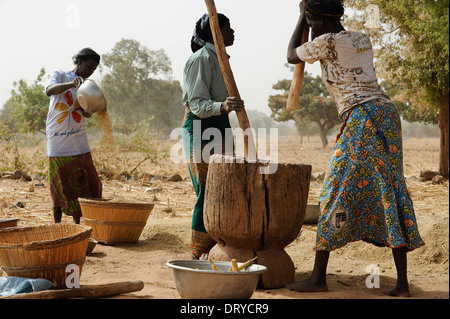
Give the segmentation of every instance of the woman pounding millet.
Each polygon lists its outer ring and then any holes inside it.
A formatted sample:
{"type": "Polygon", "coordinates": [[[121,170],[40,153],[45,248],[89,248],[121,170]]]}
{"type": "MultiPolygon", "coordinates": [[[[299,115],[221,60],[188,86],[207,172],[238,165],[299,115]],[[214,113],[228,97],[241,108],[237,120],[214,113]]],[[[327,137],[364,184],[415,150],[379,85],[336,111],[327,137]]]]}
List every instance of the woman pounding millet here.
{"type": "Polygon", "coordinates": [[[47,146],[47,152],[49,159],[49,179],[54,218],[55,223],[61,223],[62,213],[71,216],[76,224],[80,224],[81,208],[77,198],[83,197],[92,198],[102,198],[102,185],[92,159],[86,131],[86,119],[92,115],[83,111],[77,99],[77,90],[82,83],[94,73],[100,61],[100,56],[90,48],[85,48],[78,52],[73,58],[75,66],[72,71],[56,71],[51,76],[45,93],[50,97],[50,101],[46,124],[47,146]]]}
{"type": "Polygon", "coordinates": [[[361,240],[383,247],[391,247],[397,271],[397,285],[386,293],[392,296],[411,296],[407,278],[407,252],[424,245],[419,233],[412,202],[404,179],[402,146],[401,121],[392,103],[379,86],[373,64],[373,53],[370,39],[363,33],[346,31],[339,20],[345,12],[340,0],[305,0],[300,3],[300,17],[289,44],[288,51],[288,62],[294,65],[303,61],[310,63],[320,61],[323,81],[336,103],[339,116],[344,123],[337,138],[319,199],[321,214],[318,221],[315,251],[316,255],[312,274],[305,280],[296,282],[288,287],[292,290],[302,292],[316,292],[327,291],[326,272],[330,252],[351,242],[361,240]],[[302,33],[304,27],[311,27],[312,41],[301,45],[302,33]]]}
{"type": "MultiPolygon", "coordinates": [[[[184,74],[183,103],[186,107],[185,115],[183,123],[183,143],[187,159],[188,167],[197,198],[193,213],[191,229],[192,229],[191,241],[189,247],[191,253],[195,259],[207,259],[210,250],[216,243],[208,234],[204,224],[203,212],[205,190],[209,159],[203,157],[204,146],[216,141],[212,140],[203,134],[207,129],[215,129],[221,132],[222,151],[224,151],[225,141],[234,139],[227,139],[225,134],[232,134],[228,113],[245,109],[244,101],[237,97],[230,97],[221,70],[214,43],[208,15],[205,14],[197,21],[191,41],[192,54],[185,65],[184,74]]],[[[218,14],[219,24],[226,48],[234,44],[234,31],[231,27],[229,19],[224,14],[218,14]]]]}

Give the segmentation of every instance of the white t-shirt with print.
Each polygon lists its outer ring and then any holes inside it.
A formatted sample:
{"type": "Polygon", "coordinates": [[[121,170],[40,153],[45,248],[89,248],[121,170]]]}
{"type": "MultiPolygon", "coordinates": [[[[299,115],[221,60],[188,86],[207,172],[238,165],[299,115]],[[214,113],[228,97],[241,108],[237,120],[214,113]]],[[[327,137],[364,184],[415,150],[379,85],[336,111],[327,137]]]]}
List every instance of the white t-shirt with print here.
{"type": "Polygon", "coordinates": [[[384,101],[388,103],[391,102],[383,91],[378,82],[373,63],[374,58],[371,41],[365,34],[359,32],[345,31],[337,33],[327,33],[316,38],[312,41],[304,44],[296,49],[297,55],[301,60],[312,64],[316,61],[321,61],[322,77],[323,81],[336,103],[340,115],[346,111],[353,107],[375,99],[384,101]]]}
{"type": "MultiPolygon", "coordinates": [[[[60,94],[50,96],[50,101],[46,124],[47,146],[47,154],[49,157],[72,156],[78,155],[90,152],[90,148],[88,144],[86,129],[86,120],[82,113],[82,109],[77,99],[77,93],[74,87],[60,94]]],[[[55,71],[50,78],[47,87],[56,83],[64,83],[73,81],[77,76],[73,71],[55,71]]]]}

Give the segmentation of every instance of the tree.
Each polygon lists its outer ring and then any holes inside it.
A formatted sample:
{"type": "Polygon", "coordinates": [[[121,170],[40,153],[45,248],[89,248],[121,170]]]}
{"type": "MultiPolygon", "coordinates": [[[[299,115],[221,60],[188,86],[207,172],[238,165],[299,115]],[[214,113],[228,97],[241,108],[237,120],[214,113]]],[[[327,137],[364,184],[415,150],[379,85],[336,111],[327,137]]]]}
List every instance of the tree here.
{"type": "Polygon", "coordinates": [[[298,131],[300,135],[305,127],[305,121],[313,122],[318,126],[323,148],[326,148],[328,144],[327,137],[328,132],[336,125],[340,123],[335,103],[329,94],[322,80],[319,76],[313,77],[307,72],[305,72],[302,91],[300,98],[298,110],[290,111],[285,108],[286,104],[291,82],[290,80],[281,80],[273,86],[273,89],[282,91],[282,94],[269,96],[269,106],[272,111],[272,116],[275,120],[280,122],[294,120],[298,131]]]}
{"type": "Polygon", "coordinates": [[[410,108],[430,108],[439,112],[440,142],[440,157],[439,170],[444,177],[449,178],[449,36],[449,0],[398,0],[394,1],[378,0],[346,0],[345,5],[356,10],[356,14],[348,22],[352,29],[363,30],[371,37],[376,49],[377,71],[382,78],[389,79],[403,87],[402,93],[391,98],[406,101],[406,97],[410,100],[410,108]],[[375,25],[367,24],[369,5],[379,13],[375,25]]]}
{"type": "Polygon", "coordinates": [[[102,73],[107,71],[101,83],[108,105],[108,111],[111,116],[124,118],[128,123],[135,124],[145,118],[153,116],[163,131],[167,131],[178,125],[181,121],[184,110],[181,100],[182,90],[179,82],[170,78],[171,71],[171,64],[170,60],[163,50],[151,50],[141,45],[137,40],[123,39],[115,44],[111,52],[102,56],[102,73]]]}
{"type": "Polygon", "coordinates": [[[46,127],[46,120],[50,98],[45,93],[45,84],[42,82],[45,75],[45,69],[42,68],[36,80],[30,85],[23,79],[13,83],[14,88],[11,93],[11,97],[4,106],[2,113],[2,117],[8,117],[13,120],[14,127],[21,133],[34,133],[39,132],[45,135],[46,127]]]}

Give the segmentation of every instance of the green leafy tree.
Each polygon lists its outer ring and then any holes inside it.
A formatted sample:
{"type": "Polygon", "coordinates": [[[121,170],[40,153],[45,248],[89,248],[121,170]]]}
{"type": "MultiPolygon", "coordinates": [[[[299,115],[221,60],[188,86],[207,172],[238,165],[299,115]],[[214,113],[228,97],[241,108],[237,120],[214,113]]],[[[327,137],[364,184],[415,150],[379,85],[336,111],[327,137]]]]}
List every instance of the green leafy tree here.
{"type": "Polygon", "coordinates": [[[405,103],[408,101],[410,108],[430,108],[439,114],[440,140],[440,157],[439,170],[444,177],[449,178],[449,29],[449,0],[398,0],[394,1],[378,0],[345,0],[345,6],[355,9],[356,14],[345,21],[352,30],[364,30],[371,38],[375,45],[375,53],[377,60],[377,71],[382,78],[391,80],[403,88],[398,95],[391,97],[405,103]],[[370,19],[371,23],[367,23],[370,19]]]}
{"type": "Polygon", "coordinates": [[[0,120],[0,151],[2,155],[0,158],[0,171],[7,170],[21,170],[25,168],[25,164],[21,155],[19,151],[18,144],[18,133],[11,128],[12,127],[11,122],[13,120],[6,118],[0,120]]]}
{"type": "Polygon", "coordinates": [[[328,144],[327,138],[328,132],[340,122],[334,100],[330,96],[322,80],[319,76],[314,77],[306,71],[305,73],[302,91],[300,97],[298,109],[294,111],[290,111],[286,109],[286,104],[290,88],[291,80],[281,80],[273,86],[273,89],[282,91],[282,93],[277,95],[273,95],[269,97],[269,106],[272,112],[272,116],[276,121],[281,122],[292,120],[294,121],[298,131],[301,135],[310,128],[305,123],[312,122],[317,125],[322,142],[323,148],[326,148],[328,144]]]}
{"type": "Polygon", "coordinates": [[[151,50],[142,45],[137,40],[123,39],[115,44],[111,52],[102,56],[102,73],[106,73],[101,83],[108,105],[108,111],[111,117],[120,117],[130,123],[139,123],[143,118],[154,117],[159,130],[166,132],[179,125],[182,119],[184,109],[181,101],[182,91],[180,83],[169,77],[172,71],[170,60],[163,50],[151,50]]]}
{"type": "Polygon", "coordinates": [[[13,120],[12,125],[21,133],[34,133],[39,132],[45,135],[47,114],[50,98],[45,93],[45,86],[44,82],[45,70],[46,69],[42,68],[36,80],[30,85],[23,79],[13,83],[14,87],[11,93],[11,97],[5,105],[2,111],[2,117],[8,117],[13,120]]]}

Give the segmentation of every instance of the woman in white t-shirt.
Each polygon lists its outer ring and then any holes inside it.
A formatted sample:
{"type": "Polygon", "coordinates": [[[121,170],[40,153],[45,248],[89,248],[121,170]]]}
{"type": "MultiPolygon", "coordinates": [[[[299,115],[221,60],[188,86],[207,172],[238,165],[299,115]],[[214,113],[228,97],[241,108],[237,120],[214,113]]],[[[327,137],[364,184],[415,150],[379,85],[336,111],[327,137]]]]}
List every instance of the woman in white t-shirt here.
{"type": "Polygon", "coordinates": [[[102,198],[102,185],[92,160],[86,132],[86,119],[92,115],[83,111],[77,99],[77,88],[94,73],[100,61],[100,56],[90,48],[84,48],[73,57],[75,68],[71,71],[56,71],[51,76],[45,92],[50,96],[50,101],[46,124],[47,146],[47,152],[49,159],[49,182],[55,223],[61,222],[63,212],[67,215],[72,216],[75,223],[80,223],[81,209],[78,201],[79,197],[102,198]]]}
{"type": "Polygon", "coordinates": [[[345,11],[340,0],[305,0],[300,4],[301,15],[288,47],[288,62],[294,64],[304,61],[310,63],[320,61],[323,81],[336,103],[339,116],[344,123],[337,138],[319,199],[321,213],[318,221],[315,251],[316,257],[313,271],[310,277],[303,281],[292,284],[289,288],[296,291],[327,291],[326,270],[330,251],[340,248],[351,242],[361,240],[380,246],[392,248],[398,276],[396,287],[387,292],[391,296],[410,296],[407,278],[407,252],[424,245],[418,230],[412,202],[403,175],[403,164],[401,126],[400,118],[389,98],[385,95],[378,83],[373,64],[373,53],[370,39],[363,33],[346,31],[339,20],[345,11]],[[312,41],[301,45],[302,32],[305,27],[311,27],[312,41]]]}

